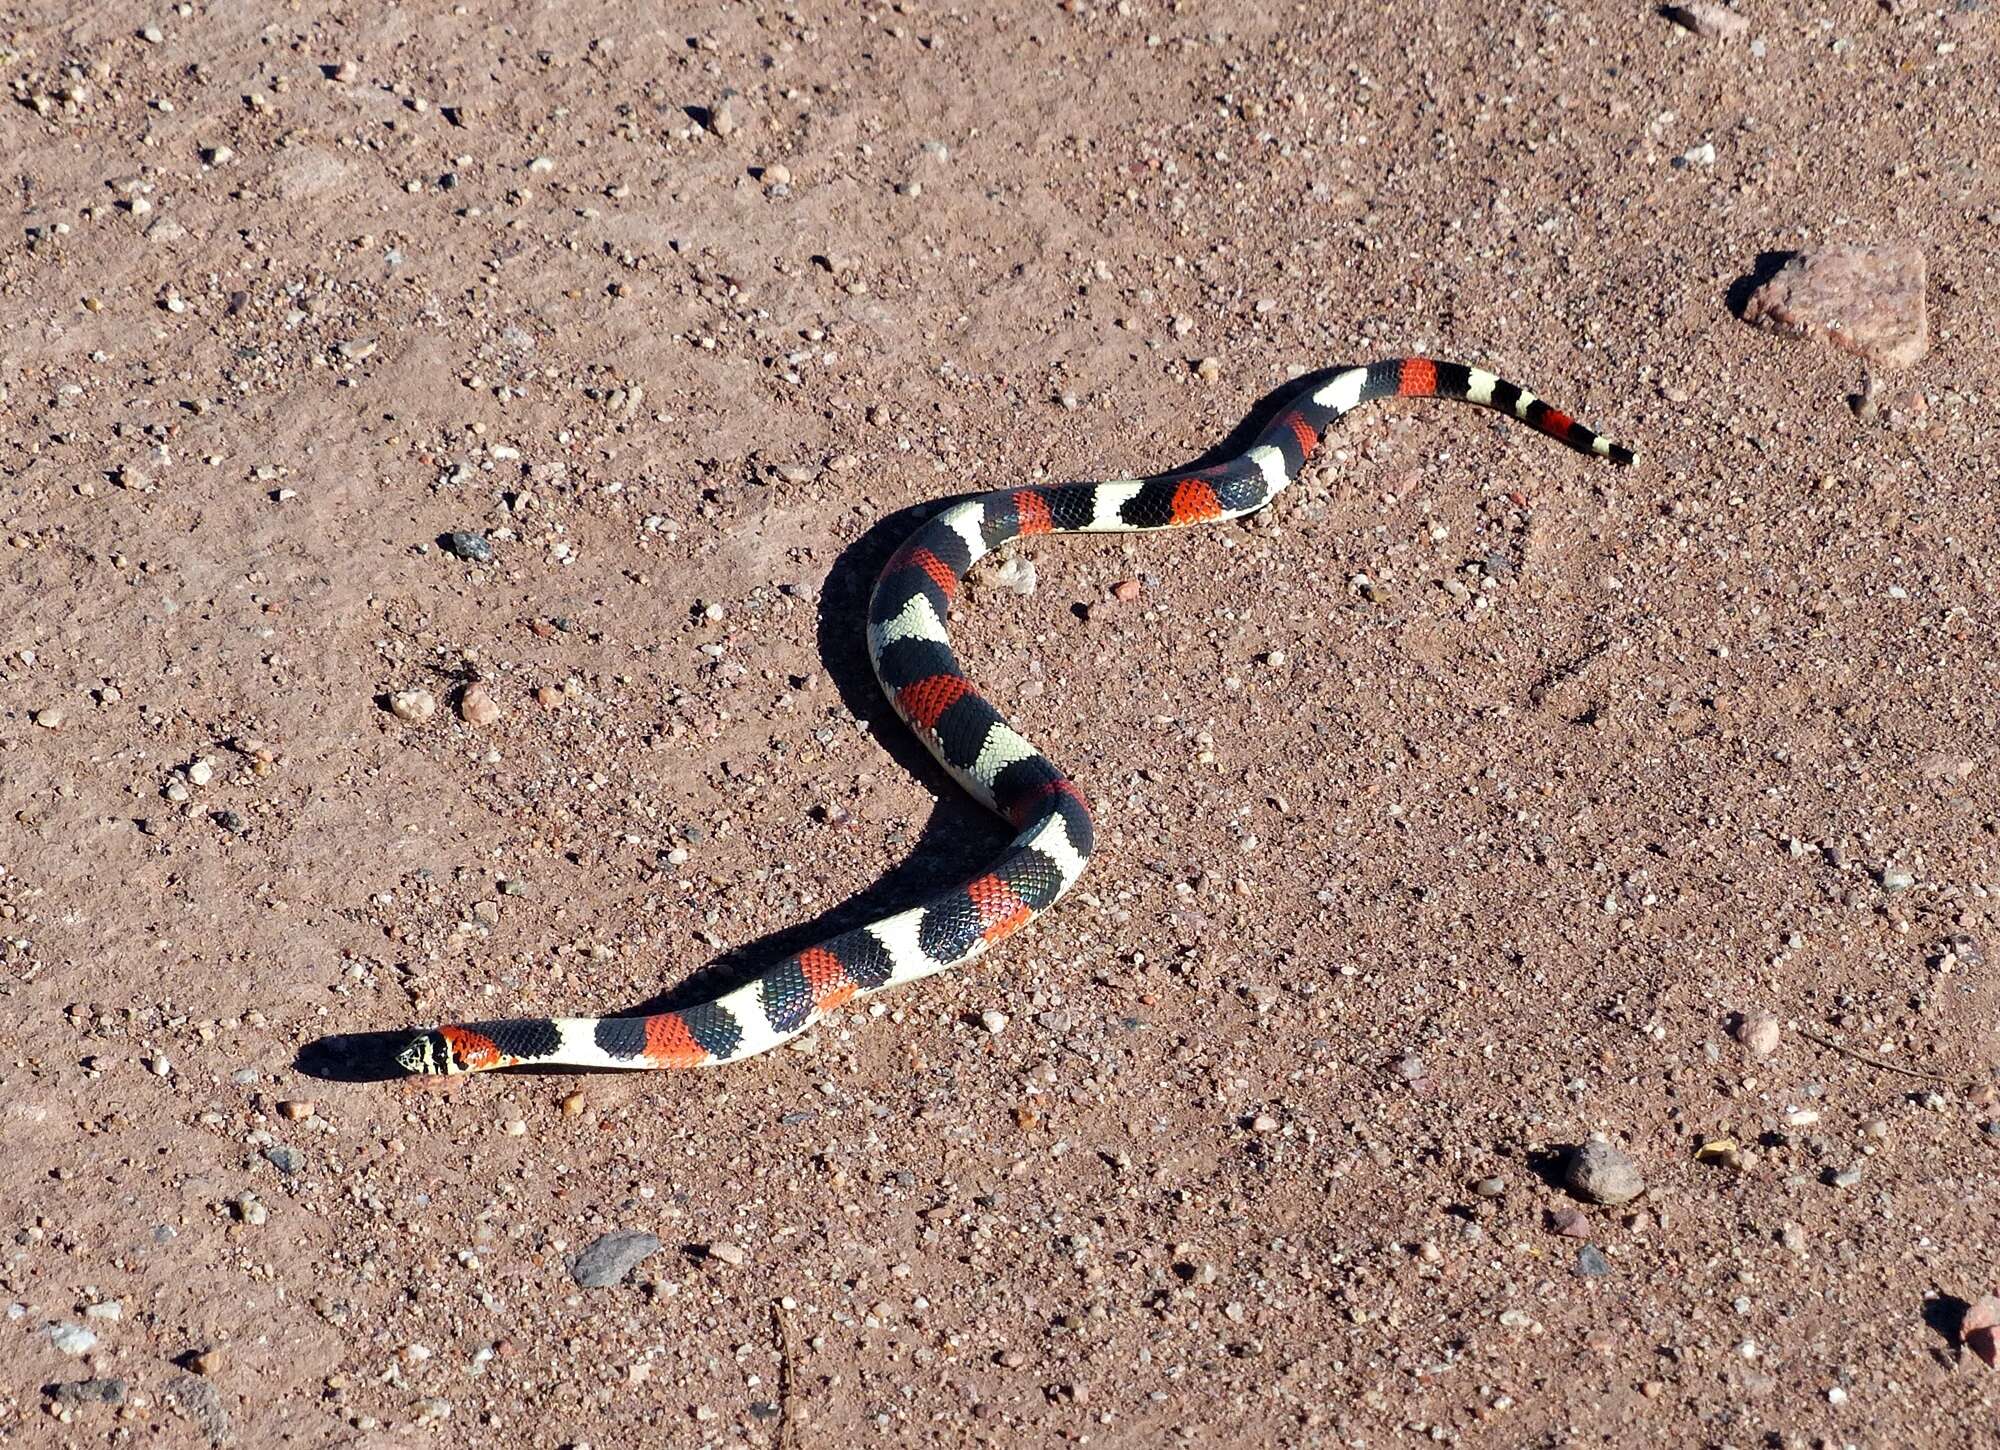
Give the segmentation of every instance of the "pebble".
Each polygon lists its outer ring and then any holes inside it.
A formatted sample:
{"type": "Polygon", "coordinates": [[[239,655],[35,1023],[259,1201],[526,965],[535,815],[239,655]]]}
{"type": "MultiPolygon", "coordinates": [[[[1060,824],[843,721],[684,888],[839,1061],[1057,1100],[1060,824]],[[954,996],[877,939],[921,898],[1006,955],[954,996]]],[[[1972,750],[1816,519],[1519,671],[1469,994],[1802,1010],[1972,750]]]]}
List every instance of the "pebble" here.
{"type": "Polygon", "coordinates": [[[309,1100],[284,1100],[275,1105],[278,1115],[288,1121],[297,1122],[312,1116],[315,1111],[315,1104],[309,1100]]]}
{"type": "Polygon", "coordinates": [[[981,1024],[989,1034],[997,1036],[1004,1032],[1010,1021],[1008,1014],[996,1009],[988,1009],[980,1013],[981,1024]]]}
{"type": "Polygon", "coordinates": [[[272,1145],[262,1150],[262,1156],[283,1174],[290,1175],[297,1173],[304,1167],[304,1155],[298,1149],[285,1145],[272,1145]]]}
{"type": "Polygon", "coordinates": [[[192,762],[187,768],[187,777],[192,784],[198,787],[208,785],[213,778],[214,770],[210,762],[204,759],[192,762]]]}
{"type": "Polygon", "coordinates": [[[1482,1177],[1471,1185],[1474,1195],[1483,1198],[1497,1198],[1503,1196],[1506,1191],[1506,1183],[1504,1179],[1496,1176],[1482,1177]]]}
{"type": "Polygon", "coordinates": [[[728,1242],[717,1242],[709,1245],[706,1250],[706,1255],[709,1259],[720,1262],[731,1267],[742,1267],[747,1261],[746,1251],[738,1245],[728,1242]]]}
{"type": "Polygon", "coordinates": [[[97,1345],[98,1337],[94,1331],[75,1323],[50,1324],[46,1331],[55,1348],[65,1355],[80,1356],[89,1353],[97,1345]]]}
{"type": "Polygon", "coordinates": [[[1921,250],[1907,245],[1870,246],[1838,245],[1797,254],[1749,298],[1742,315],[1746,322],[1794,337],[1814,338],[1892,369],[1910,367],[1927,354],[1926,260],[1921,250]]]}
{"type": "Polygon", "coordinates": [[[437,706],[436,699],[430,691],[421,688],[393,693],[389,702],[390,711],[398,718],[406,722],[415,723],[429,719],[435,713],[437,706]]]}
{"type": "Polygon", "coordinates": [[[709,111],[709,128],[716,136],[726,139],[741,130],[742,118],[735,103],[737,95],[732,91],[725,91],[716,104],[709,111]]]}
{"type": "Polygon", "coordinates": [[[125,1402],[127,1386],[123,1379],[94,1378],[51,1386],[48,1392],[57,1405],[69,1408],[90,1404],[121,1405],[125,1402]]]}
{"type": "Polygon", "coordinates": [[[1252,1131],[1261,1134],[1270,1134],[1279,1131],[1281,1124],[1277,1118],[1267,1114],[1259,1114],[1253,1120],[1251,1124],[1252,1131]]]}
{"type": "Polygon", "coordinates": [[[1666,17],[1686,30],[1709,39],[1736,39],[1749,32],[1749,20],[1719,5],[1700,0],[1691,0],[1688,4],[1668,6],[1664,11],[1666,17]]]}
{"type": "Polygon", "coordinates": [[[553,710],[561,706],[564,700],[564,694],[560,689],[549,686],[541,686],[535,692],[535,698],[538,704],[546,709],[553,710]]]}
{"type": "Polygon", "coordinates": [[[473,725],[483,726],[493,724],[501,718],[502,710],[484,685],[474,684],[466,687],[459,697],[459,713],[464,720],[473,725]]]}
{"type": "Polygon", "coordinates": [[[163,1078],[171,1075],[173,1070],[171,1060],[163,1054],[157,1054],[145,1060],[145,1065],[148,1071],[154,1075],[163,1078]]]}
{"type": "Polygon", "coordinates": [[[1788,1251],[1796,1255],[1803,1255],[1807,1249],[1807,1237],[1803,1229],[1797,1224],[1787,1223],[1781,1229],[1779,1239],[1782,1246],[1788,1251]]]}
{"type": "Polygon", "coordinates": [[[1781,1027],[1776,1016],[1768,1012],[1754,1011],[1741,1014],[1734,1030],[1735,1038],[1755,1057],[1766,1057],[1776,1051],[1780,1043],[1781,1027]]]}
{"type": "Polygon", "coordinates": [[[33,718],[36,725],[41,728],[52,730],[60,729],[65,722],[66,717],[64,711],[59,708],[49,707],[37,711],[33,718]]]}
{"type": "Polygon", "coordinates": [[[1213,382],[1219,378],[1221,370],[1220,360],[1212,355],[1199,360],[1195,366],[1194,371],[1196,376],[1205,382],[1213,382]]]}
{"type": "Polygon", "coordinates": [[[585,1095],[579,1091],[572,1091],[561,1100],[561,1111],[565,1117],[576,1117],[581,1115],[586,1105],[585,1095]]]}
{"type": "Polygon", "coordinates": [[[180,1375],[168,1381],[165,1387],[168,1394],[177,1401],[213,1445],[221,1445],[229,1439],[231,1434],[230,1418],[214,1386],[204,1379],[191,1375],[180,1375]]]}
{"type": "Polygon", "coordinates": [[[571,1269],[572,1276],[579,1285],[586,1288],[608,1287],[621,1283],[637,1264],[661,1249],[661,1240],[651,1233],[633,1230],[620,1230],[600,1236],[579,1254],[571,1269]]]}
{"type": "Polygon", "coordinates": [[[186,1362],[188,1367],[196,1374],[206,1378],[213,1377],[221,1373],[227,1367],[228,1357],[220,1348],[209,1347],[191,1355],[186,1362]]]}
{"type": "Polygon", "coordinates": [[[1884,866],[1881,875],[1881,883],[1884,890],[1893,893],[1909,890],[1915,885],[1915,876],[1906,869],[1892,863],[1884,866]]]}
{"type": "Polygon", "coordinates": [[[1552,1231],[1561,1236],[1575,1238],[1587,1237],[1590,1231],[1590,1220],[1582,1211],[1567,1207],[1552,1211],[1549,1218],[1549,1225],[1552,1231]]]}
{"type": "Polygon", "coordinates": [[[762,167],[760,178],[768,186],[789,186],[793,176],[788,167],[781,164],[773,164],[762,167]]]}
{"type": "Polygon", "coordinates": [[[1578,1247],[1576,1258],[1576,1273],[1583,1277],[1606,1277],[1610,1272],[1610,1265],[1599,1249],[1589,1243],[1578,1247]]]}
{"type": "Polygon", "coordinates": [[[1139,598],[1143,588],[1138,580],[1126,579],[1114,584],[1111,591],[1114,598],[1122,602],[1131,602],[1139,598]]]}
{"type": "Polygon", "coordinates": [[[1844,1189],[1857,1186],[1862,1180],[1862,1168],[1858,1164],[1843,1170],[1833,1173],[1829,1180],[1833,1187],[1844,1189]]]}
{"type": "Polygon", "coordinates": [[[1016,555],[1011,555],[1001,560],[994,569],[991,576],[995,584],[1023,598],[1030,597],[1035,593],[1039,581],[1037,568],[1032,560],[1016,555]]]}
{"type": "Polygon", "coordinates": [[[1593,1140],[1582,1144],[1571,1153],[1565,1169],[1565,1186],[1586,1201],[1615,1206],[1629,1202],[1644,1192],[1645,1184],[1636,1163],[1622,1151],[1608,1143],[1593,1140]]]}
{"type": "Polygon", "coordinates": [[[2000,1299],[1989,1295],[1980,1297],[1969,1306],[1960,1325],[1960,1336],[1962,1343],[1990,1367],[1995,1367],[2000,1358],[2000,1299]]]}
{"type": "Polygon", "coordinates": [[[268,1207],[253,1195],[247,1193],[234,1201],[233,1208],[236,1215],[241,1222],[251,1226],[261,1226],[268,1222],[269,1214],[268,1207]]]}
{"type": "Polygon", "coordinates": [[[442,544],[447,551],[459,559],[476,563],[487,563],[492,561],[494,556],[492,545],[482,533],[468,531],[451,531],[443,537],[442,544]]]}

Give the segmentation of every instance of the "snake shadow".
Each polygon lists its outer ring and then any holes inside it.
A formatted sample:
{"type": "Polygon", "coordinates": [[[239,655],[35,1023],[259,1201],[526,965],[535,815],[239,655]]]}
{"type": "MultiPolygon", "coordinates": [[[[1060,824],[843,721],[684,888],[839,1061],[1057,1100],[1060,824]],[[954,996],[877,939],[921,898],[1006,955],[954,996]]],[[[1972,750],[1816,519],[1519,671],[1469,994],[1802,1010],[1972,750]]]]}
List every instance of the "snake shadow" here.
{"type": "MultiPolygon", "coordinates": [[[[819,592],[815,642],[825,673],[842,703],[898,765],[933,788],[938,800],[909,854],[863,890],[818,915],[727,950],[668,989],[608,1015],[640,1016],[694,1006],[754,981],[769,968],[812,945],[914,905],[986,868],[1012,832],[958,787],[888,705],[873,674],[865,643],[866,608],[873,582],[892,552],[923,522],[975,493],[928,500],[884,516],[837,556],[819,592]]],[[[303,1074],[332,1081],[381,1081],[404,1076],[394,1057],[426,1024],[401,1031],[334,1034],[304,1044],[293,1065],[303,1074]]],[[[1244,452],[1278,413],[1337,368],[1294,378],[1267,394],[1220,441],[1175,469],[1216,466],[1244,452]]],[[[595,1070],[564,1067],[513,1071],[570,1075],[595,1070]]]]}

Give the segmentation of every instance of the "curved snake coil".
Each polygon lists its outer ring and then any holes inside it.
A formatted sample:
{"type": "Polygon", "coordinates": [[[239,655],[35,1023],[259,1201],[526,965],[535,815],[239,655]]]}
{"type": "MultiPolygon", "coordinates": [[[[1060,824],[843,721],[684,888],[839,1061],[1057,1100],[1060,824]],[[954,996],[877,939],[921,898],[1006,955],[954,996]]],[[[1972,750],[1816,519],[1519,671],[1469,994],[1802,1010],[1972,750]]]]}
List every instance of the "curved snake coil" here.
{"type": "Polygon", "coordinates": [[[1004,721],[966,677],[950,647],[946,622],[961,580],[976,561],[1014,537],[1043,534],[1136,532],[1239,518],[1260,509],[1296,478],[1329,424],[1364,401],[1390,396],[1457,399],[1511,415],[1581,452],[1629,465],[1634,455],[1510,382],[1460,364],[1408,357],[1308,376],[1246,451],[1222,463],[1144,478],[996,490],[953,503],[916,530],[889,559],[874,590],[866,622],[874,671],[893,707],[960,785],[1019,831],[993,867],[922,904],[834,937],[785,959],[751,982],[703,1004],[644,1016],[496,1021],[443,1026],[415,1037],[397,1061],[412,1073],[456,1073],[525,1065],[607,1068],[690,1068],[733,1061],[775,1048],[850,1001],[966,963],[1037,918],[1078,881],[1094,847],[1090,811],[1077,786],[1004,721]]]}

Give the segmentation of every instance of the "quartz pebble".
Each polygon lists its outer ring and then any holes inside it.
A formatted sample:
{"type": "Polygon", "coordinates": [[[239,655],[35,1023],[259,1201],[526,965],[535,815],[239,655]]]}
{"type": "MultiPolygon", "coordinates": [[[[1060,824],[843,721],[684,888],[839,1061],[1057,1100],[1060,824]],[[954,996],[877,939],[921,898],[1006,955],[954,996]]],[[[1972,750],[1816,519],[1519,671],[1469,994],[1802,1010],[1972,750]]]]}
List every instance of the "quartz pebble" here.
{"type": "Polygon", "coordinates": [[[502,710],[485,686],[478,684],[466,686],[459,699],[459,712],[462,718],[469,723],[482,726],[495,723],[501,716],[502,710]]]}
{"type": "Polygon", "coordinates": [[[430,691],[422,689],[412,689],[391,694],[388,707],[396,717],[406,722],[415,723],[429,719],[435,713],[437,706],[436,699],[430,691]]]}
{"type": "Polygon", "coordinates": [[[1734,1035],[1752,1056],[1765,1057],[1776,1051],[1780,1043],[1781,1027],[1778,1019],[1771,1012],[1753,1011],[1742,1015],[1735,1026],[1734,1035]]]}
{"type": "Polygon", "coordinates": [[[716,1242],[709,1245],[706,1252],[708,1258],[731,1267],[742,1267],[747,1261],[746,1251],[741,1247],[731,1242],[716,1242]]]}
{"type": "Polygon", "coordinates": [[[1004,1032],[1010,1021],[1007,1013],[994,1009],[988,1009],[980,1013],[981,1024],[989,1034],[997,1036],[1004,1032]]]}

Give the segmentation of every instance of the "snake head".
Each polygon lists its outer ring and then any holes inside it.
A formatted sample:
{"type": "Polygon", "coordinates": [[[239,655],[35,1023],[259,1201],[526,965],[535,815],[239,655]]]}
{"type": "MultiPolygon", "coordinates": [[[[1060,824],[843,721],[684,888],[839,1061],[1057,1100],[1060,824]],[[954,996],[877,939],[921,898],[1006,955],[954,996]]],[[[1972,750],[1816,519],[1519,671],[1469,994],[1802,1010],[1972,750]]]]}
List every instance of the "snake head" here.
{"type": "Polygon", "coordinates": [[[447,1039],[441,1032],[431,1031],[417,1036],[398,1054],[397,1063],[408,1073],[415,1075],[435,1075],[456,1073],[462,1070],[447,1039]]]}

